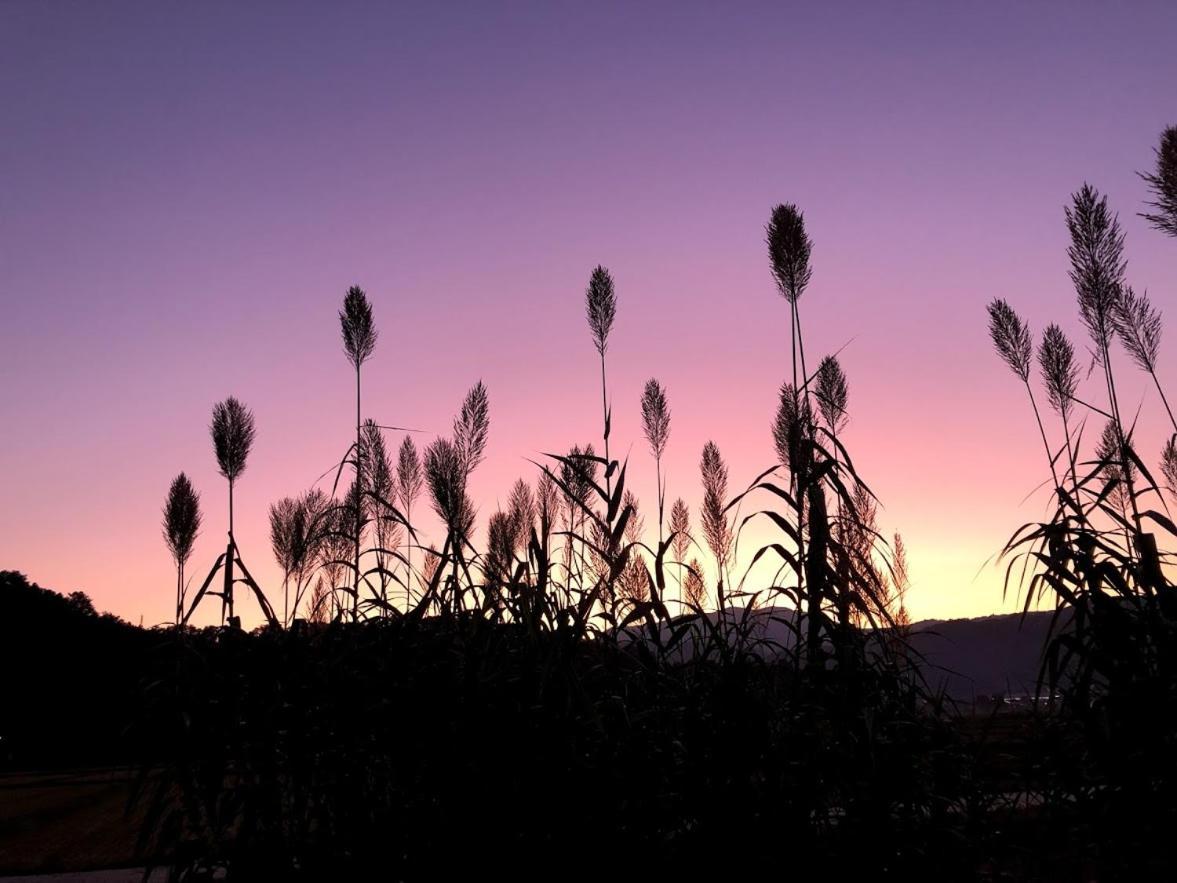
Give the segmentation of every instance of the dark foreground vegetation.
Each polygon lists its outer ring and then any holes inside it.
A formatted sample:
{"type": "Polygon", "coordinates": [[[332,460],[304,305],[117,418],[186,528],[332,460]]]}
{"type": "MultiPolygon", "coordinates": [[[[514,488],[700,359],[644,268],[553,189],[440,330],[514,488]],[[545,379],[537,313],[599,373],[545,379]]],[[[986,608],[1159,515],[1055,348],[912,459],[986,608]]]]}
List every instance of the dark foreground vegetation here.
{"type": "MultiPolygon", "coordinates": [[[[808,370],[799,302],[811,279],[811,242],[796,206],[776,206],[766,229],[771,272],[790,314],[791,367],[771,429],[777,460],[733,496],[719,448],[709,441],[699,460],[703,494],[697,535],[681,498],[666,512],[662,460],[671,432],[667,390],[651,378],[639,402],[658,487],[656,530],[647,531],[625,479],[630,464],[612,459],[606,352],[618,305],[611,274],[598,266],[586,289],[586,316],[599,359],[603,457],[580,445],[540,463],[534,486],[520,479],[476,546],[476,509],[466,487],[489,439],[489,394],[480,382],[468,394],[449,437],[432,441],[421,459],[406,439],[393,468],[380,424],[362,419],[361,374],[377,343],[372,309],[363,290],[349,289],[339,319],[346,354],[355,371],[355,440],[337,468],[330,494],[315,488],[271,507],[273,549],[286,578],[272,598],[253,578],[233,536],[233,488],[244,472],[256,430],[251,412],[234,397],[215,406],[211,428],[217,460],[228,483],[228,546],[193,592],[185,572],[202,518],[196,489],[180,474],[167,497],[164,534],[176,561],[175,627],[145,633],[94,617],[79,600],[50,602],[122,646],[102,662],[114,678],[137,672],[133,725],[114,750],[133,751],[143,774],[133,805],[147,813],[143,856],[160,858],[182,879],[336,879],[376,874],[402,880],[504,872],[517,877],[693,876],[718,865],[726,875],[792,874],[827,878],[1085,880],[1170,878],[1177,786],[1177,588],[1170,579],[1177,531],[1164,498],[1177,484],[1177,418],[1154,477],[1122,412],[1113,351],[1120,345],[1168,405],[1158,370],[1161,314],[1125,282],[1124,237],[1104,197],[1085,184],[1066,211],[1071,272],[1095,361],[1084,391],[1074,347],[1057,325],[1045,330],[1036,358],[1057,425],[1049,432],[1034,392],[1034,337],[1003,299],[988,308],[994,346],[1029,394],[1051,477],[1046,519],[1017,531],[1006,548],[1011,590],[1049,609],[1036,702],[960,708],[936,690],[903,606],[907,575],[900,537],[887,541],[876,524],[874,496],[843,444],[849,385],[834,355],[808,370]],[[412,506],[424,489],[444,531],[429,544],[412,506]],[[266,624],[245,633],[235,604],[243,586],[266,624]],[[774,532],[741,561],[737,539],[751,522],[774,532]],[[219,602],[223,626],[198,630],[187,625],[196,608],[219,602]],[[1085,432],[1090,417],[1103,421],[1102,433],[1085,432]]],[[[1147,219],[1161,232],[1177,235],[1177,129],[1162,135],[1147,219]]],[[[111,694],[128,703],[125,679],[111,694]]],[[[69,667],[87,663],[63,648],[69,667]]]]}
{"type": "Polygon", "coordinates": [[[590,876],[605,861],[621,879],[652,871],[686,873],[719,863],[734,873],[773,872],[780,848],[806,844],[793,866],[907,879],[930,873],[990,877],[1079,867],[1061,844],[1044,853],[1029,837],[1073,818],[1059,803],[1055,822],[1023,807],[1062,785],[1038,761],[1039,745],[1054,732],[1055,720],[1009,707],[935,702],[910,673],[881,661],[866,637],[856,644],[853,679],[831,670],[813,679],[787,654],[770,654],[752,629],[730,633],[735,648],[721,653],[705,634],[691,659],[673,661],[646,642],[577,639],[564,630],[537,632],[475,616],[404,617],[262,629],[142,630],[94,613],[78,594],[72,602],[9,573],[0,576],[4,600],[24,600],[22,613],[50,625],[39,631],[6,630],[0,655],[7,671],[22,661],[26,688],[3,723],[9,770],[123,764],[135,772],[128,812],[142,829],[135,861],[171,865],[192,880],[221,867],[238,879],[334,879],[375,869],[391,879],[430,879],[508,866],[518,875],[590,876]]]}

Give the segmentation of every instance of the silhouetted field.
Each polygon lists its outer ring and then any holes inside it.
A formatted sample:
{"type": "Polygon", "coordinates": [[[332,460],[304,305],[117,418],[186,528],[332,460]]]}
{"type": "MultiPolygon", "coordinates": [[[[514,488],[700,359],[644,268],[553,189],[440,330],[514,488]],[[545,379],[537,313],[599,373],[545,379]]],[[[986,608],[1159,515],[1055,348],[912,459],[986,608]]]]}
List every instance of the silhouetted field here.
{"type": "MultiPolygon", "coordinates": [[[[272,550],[283,571],[281,594],[256,582],[234,537],[234,488],[245,472],[257,429],[251,410],[232,395],[214,406],[209,433],[227,492],[228,544],[199,584],[187,569],[204,516],[196,489],[181,472],[164,503],[164,537],[176,563],[174,627],[146,632],[96,614],[84,596],[59,597],[4,573],[4,670],[18,671],[0,725],[8,765],[133,763],[138,859],[163,861],[179,879],[332,879],[372,874],[424,880],[491,872],[516,876],[691,876],[718,863],[737,878],[786,871],[832,879],[1157,879],[1170,872],[1177,772],[1177,587],[1171,582],[1177,528],[1166,508],[1177,484],[1177,428],[1159,372],[1161,312],[1127,283],[1124,235],[1104,196],[1084,184],[1065,211],[1071,276],[1093,359],[1086,381],[1067,334],[1050,324],[1039,342],[1006,300],[988,305],[993,347],[1027,393],[1050,481],[1045,520],[1018,528],[1003,551],[1009,594],[1023,601],[1024,616],[911,626],[905,602],[909,579],[902,538],[879,530],[875,495],[844,443],[850,385],[835,355],[807,359],[800,304],[812,276],[812,243],[796,205],[776,205],[765,228],[770,270],[789,315],[789,370],[770,429],[776,459],[733,494],[727,465],[713,441],[702,447],[697,529],[683,497],[669,505],[661,460],[671,440],[670,392],[651,377],[639,402],[658,498],[643,509],[627,484],[631,462],[614,459],[607,354],[620,303],[611,272],[595,267],[585,292],[586,323],[600,362],[601,441],[545,456],[481,527],[467,487],[490,438],[490,393],[480,381],[469,390],[449,434],[418,450],[407,433],[392,460],[382,424],[363,416],[362,373],[378,342],[373,306],[359,286],[348,288],[338,317],[344,352],[355,374],[355,438],[330,480],[270,507],[272,550]],[[1112,350],[1117,346],[1153,385],[1174,431],[1154,467],[1138,452],[1112,350]],[[246,633],[236,606],[244,590],[265,624],[246,633]],[[221,627],[191,629],[194,610],[219,603],[221,627]],[[428,501],[442,529],[429,541],[418,508],[428,501]]],[[[1162,134],[1146,217],[1159,232],[1177,235],[1177,128],[1162,134]]]]}
{"type": "MultiPolygon", "coordinates": [[[[560,633],[541,635],[474,617],[317,624],[287,630],[142,630],[94,613],[79,595],[68,600],[9,573],[0,578],[0,601],[42,627],[24,633],[7,626],[1,660],[8,670],[22,659],[27,689],[4,723],[7,773],[0,782],[0,871],[28,871],[167,862],[186,867],[227,866],[243,879],[270,878],[275,867],[317,878],[376,865],[390,875],[418,879],[473,871],[509,855],[522,875],[563,866],[590,842],[626,866],[690,869],[713,860],[717,843],[729,844],[734,813],[747,844],[729,861],[746,872],[771,870],[783,829],[807,844],[803,861],[848,874],[886,865],[896,877],[1002,869],[1012,874],[1073,866],[1066,850],[1041,856],[1030,840],[1062,820],[1039,822],[1052,776],[1043,747],[1059,737],[1054,716],[998,701],[936,703],[915,682],[864,666],[855,681],[799,677],[788,656],[749,652],[660,665],[646,644],[577,640],[560,633]],[[130,766],[79,773],[76,767],[114,762],[130,766]],[[47,753],[41,746],[49,727],[60,735],[47,753]]],[[[980,634],[1032,655],[1042,631],[1019,631],[1016,616],[936,624],[939,659],[980,680],[1004,681],[999,658],[973,653],[980,634]]]]}

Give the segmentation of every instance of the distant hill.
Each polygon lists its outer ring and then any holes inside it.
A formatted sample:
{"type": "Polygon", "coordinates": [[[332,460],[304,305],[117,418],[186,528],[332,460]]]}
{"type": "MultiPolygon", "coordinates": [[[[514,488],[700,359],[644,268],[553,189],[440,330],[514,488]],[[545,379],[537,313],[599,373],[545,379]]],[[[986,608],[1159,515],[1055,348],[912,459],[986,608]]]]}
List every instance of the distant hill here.
{"type": "Polygon", "coordinates": [[[926,659],[925,674],[930,686],[943,690],[951,697],[965,701],[984,696],[1033,694],[1035,688],[1052,612],[1030,612],[1023,618],[1021,614],[1002,614],[970,619],[920,621],[912,627],[911,641],[913,648],[926,659]]]}
{"type": "MultiPolygon", "coordinates": [[[[931,689],[963,702],[1002,696],[1026,696],[1034,693],[1052,612],[999,614],[969,619],[919,621],[910,627],[910,644],[924,662],[924,675],[931,689]]],[[[795,612],[784,608],[761,608],[751,614],[753,623],[748,634],[760,642],[761,655],[769,655],[778,647],[792,647],[795,612]]],[[[684,651],[685,655],[692,653],[688,637],[684,651]]],[[[738,611],[728,616],[742,617],[744,612],[738,611]]],[[[714,621],[718,615],[712,612],[709,617],[714,621]]]]}

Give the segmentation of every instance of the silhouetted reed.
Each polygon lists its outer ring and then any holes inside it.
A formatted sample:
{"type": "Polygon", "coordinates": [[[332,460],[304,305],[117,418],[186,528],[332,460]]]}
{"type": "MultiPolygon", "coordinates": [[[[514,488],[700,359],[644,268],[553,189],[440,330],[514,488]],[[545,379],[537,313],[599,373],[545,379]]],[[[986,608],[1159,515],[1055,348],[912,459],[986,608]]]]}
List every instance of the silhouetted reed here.
{"type": "Polygon", "coordinates": [[[615,321],[617,303],[612,275],[605,267],[599,265],[593,270],[585,295],[586,316],[595,346],[599,354],[601,365],[601,387],[604,427],[603,431],[604,453],[606,462],[605,475],[606,490],[611,488],[612,472],[609,448],[611,429],[611,411],[608,400],[605,363],[609,335],[615,321]]]}
{"type": "Polygon", "coordinates": [[[726,604],[724,584],[730,557],[733,537],[726,510],[727,504],[728,471],[714,442],[708,441],[704,447],[700,462],[700,470],[704,493],[701,516],[704,537],[715,558],[717,569],[717,603],[722,614],[726,604]]]}
{"type": "Polygon", "coordinates": [[[658,512],[658,541],[661,546],[663,539],[663,518],[665,491],[663,483],[661,464],[668,440],[670,427],[670,412],[665,390],[656,379],[650,378],[644,387],[641,405],[643,431],[655,459],[658,512]]]}
{"type": "MultiPolygon", "coordinates": [[[[1066,486],[1053,479],[1058,505],[1047,520],[1022,526],[1006,544],[1006,586],[1020,585],[1027,611],[1035,602],[1052,601],[1055,611],[1040,674],[1040,692],[1056,706],[1076,740],[1074,755],[1048,759],[1065,787],[1053,811],[1074,812],[1076,818],[1099,820],[1101,846],[1092,860],[1119,873],[1141,859],[1152,874],[1150,851],[1138,847],[1172,826],[1173,814],[1164,795],[1177,783],[1171,761],[1177,749],[1177,737],[1168,723],[1177,711],[1177,657],[1171,651],[1177,639],[1177,589],[1169,578],[1173,554],[1159,545],[1157,532],[1171,546],[1177,538],[1177,527],[1165,511],[1160,489],[1133,442],[1136,420],[1125,422],[1118,399],[1117,379],[1110,353],[1112,338],[1118,336],[1133,363],[1152,378],[1172,427],[1177,430],[1157,373],[1162,331],[1161,313],[1125,283],[1124,234],[1105,197],[1085,183],[1064,212],[1070,239],[1068,254],[1080,320],[1091,337],[1100,377],[1096,395],[1083,394],[1072,345],[1057,325],[1048,326],[1037,355],[1050,403],[1062,420],[1071,481],[1066,486]],[[1082,455],[1082,427],[1088,416],[1098,416],[1104,425],[1087,460],[1082,455]]],[[[1171,488],[1177,483],[1177,436],[1172,436],[1160,455],[1160,472],[1171,488]]],[[[1163,171],[1147,179],[1158,195],[1163,171]]],[[[1162,214],[1146,218],[1168,233],[1162,214]]]]}
{"type": "Polygon", "coordinates": [[[1028,327],[1004,299],[994,299],[988,306],[990,337],[996,352],[1023,384],[1026,390],[1037,422],[1045,452],[1056,486],[1058,482],[1055,460],[1030,382],[1030,371],[1033,348],[1032,338],[1028,327]]]}
{"type": "Polygon", "coordinates": [[[185,565],[191,556],[202,521],[199,505],[199,496],[187,476],[182,471],[171,483],[164,507],[163,530],[165,541],[176,565],[177,573],[175,624],[179,625],[182,619],[186,584],[184,578],[185,565]]]}
{"type": "Polygon", "coordinates": [[[687,553],[693,540],[691,535],[689,507],[681,497],[675,500],[671,508],[669,527],[671,546],[674,562],[677,566],[679,586],[680,601],[685,600],[684,587],[684,569],[687,553]]]}
{"type": "MultiPolygon", "coordinates": [[[[235,621],[234,605],[235,567],[242,566],[234,535],[234,491],[236,481],[244,470],[257,433],[252,412],[233,396],[214,405],[210,428],[210,432],[220,473],[228,482],[228,544],[223,559],[224,576],[222,593],[222,621],[235,621]]],[[[252,587],[264,611],[268,606],[265,597],[246,571],[246,580],[252,587]]],[[[207,589],[207,581],[193,602],[193,609],[207,589]]],[[[215,565],[210,577],[220,565],[215,565]]]]}
{"type": "MultiPolygon", "coordinates": [[[[410,435],[405,435],[398,452],[397,469],[397,490],[404,514],[407,530],[413,532],[412,515],[413,505],[422,492],[424,485],[424,474],[416,446],[410,435]]],[[[405,579],[406,611],[412,604],[412,588],[413,580],[412,553],[415,542],[411,538],[406,547],[406,575],[405,579]]]]}
{"type": "Polygon", "coordinates": [[[1171,236],[1177,236],[1177,127],[1167,127],[1161,136],[1159,145],[1155,150],[1156,160],[1155,171],[1140,175],[1148,184],[1153,196],[1153,201],[1147,203],[1155,212],[1142,213],[1143,217],[1157,229],[1171,236]]]}
{"type": "Polygon", "coordinates": [[[354,512],[354,580],[352,598],[352,618],[357,617],[361,590],[361,572],[360,563],[364,507],[362,499],[365,487],[361,451],[362,441],[361,394],[361,368],[374,352],[378,334],[374,324],[371,306],[364,291],[359,286],[352,286],[347,291],[339,317],[341,332],[345,354],[356,371],[356,438],[354,447],[350,455],[356,472],[356,483],[361,499],[354,512]]]}

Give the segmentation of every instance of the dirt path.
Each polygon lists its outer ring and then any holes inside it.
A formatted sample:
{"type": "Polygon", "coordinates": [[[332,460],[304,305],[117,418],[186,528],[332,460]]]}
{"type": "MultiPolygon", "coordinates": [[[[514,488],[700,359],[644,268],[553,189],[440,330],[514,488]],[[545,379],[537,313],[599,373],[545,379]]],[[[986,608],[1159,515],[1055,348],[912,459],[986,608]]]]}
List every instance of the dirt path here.
{"type": "MultiPolygon", "coordinates": [[[[115,871],[109,873],[136,873],[141,880],[143,859],[136,854],[135,843],[142,824],[142,809],[127,810],[135,772],[121,768],[48,772],[0,773],[0,875],[40,874],[140,867],[137,872],[115,871]]],[[[59,879],[124,879],[118,876],[63,877],[59,879]]]]}

